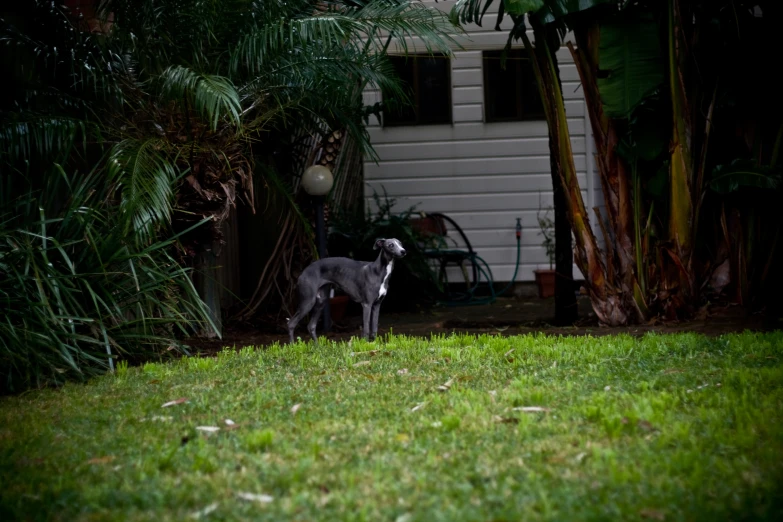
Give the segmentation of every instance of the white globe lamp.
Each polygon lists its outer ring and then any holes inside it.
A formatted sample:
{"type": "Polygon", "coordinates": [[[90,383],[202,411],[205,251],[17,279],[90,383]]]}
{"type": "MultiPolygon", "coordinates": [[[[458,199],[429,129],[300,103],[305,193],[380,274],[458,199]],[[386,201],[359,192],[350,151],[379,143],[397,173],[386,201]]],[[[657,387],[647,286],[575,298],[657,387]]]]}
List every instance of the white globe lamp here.
{"type": "Polygon", "coordinates": [[[321,165],[313,165],[306,169],[302,177],[302,184],[305,191],[310,195],[315,197],[327,195],[333,186],[333,176],[329,168],[321,165]]]}

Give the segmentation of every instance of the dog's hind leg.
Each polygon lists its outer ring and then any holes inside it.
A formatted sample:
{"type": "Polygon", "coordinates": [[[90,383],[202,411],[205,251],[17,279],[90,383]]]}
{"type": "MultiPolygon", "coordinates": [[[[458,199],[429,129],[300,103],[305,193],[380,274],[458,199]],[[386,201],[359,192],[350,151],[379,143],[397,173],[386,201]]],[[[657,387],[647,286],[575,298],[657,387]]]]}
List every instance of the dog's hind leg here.
{"type": "Polygon", "coordinates": [[[289,335],[289,340],[292,345],[294,342],[294,333],[295,329],[298,324],[316,304],[317,296],[316,289],[309,285],[300,278],[298,291],[299,295],[299,304],[296,312],[288,321],[287,327],[289,335]]]}
{"type": "Polygon", "coordinates": [[[329,293],[330,286],[321,287],[318,291],[314,306],[311,310],[311,316],[308,325],[308,330],[316,344],[318,343],[316,328],[319,319],[325,306],[329,293]]]}

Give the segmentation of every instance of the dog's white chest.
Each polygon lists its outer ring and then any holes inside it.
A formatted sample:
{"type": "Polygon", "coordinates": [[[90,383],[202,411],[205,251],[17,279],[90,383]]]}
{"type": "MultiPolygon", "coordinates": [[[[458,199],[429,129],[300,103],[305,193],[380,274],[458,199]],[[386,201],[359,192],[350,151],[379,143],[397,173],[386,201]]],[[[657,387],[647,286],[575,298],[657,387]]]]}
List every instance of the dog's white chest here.
{"type": "Polygon", "coordinates": [[[392,272],[393,268],[393,261],[390,261],[386,267],[386,272],[381,283],[379,290],[378,299],[386,295],[388,286],[388,280],[392,272]]]}

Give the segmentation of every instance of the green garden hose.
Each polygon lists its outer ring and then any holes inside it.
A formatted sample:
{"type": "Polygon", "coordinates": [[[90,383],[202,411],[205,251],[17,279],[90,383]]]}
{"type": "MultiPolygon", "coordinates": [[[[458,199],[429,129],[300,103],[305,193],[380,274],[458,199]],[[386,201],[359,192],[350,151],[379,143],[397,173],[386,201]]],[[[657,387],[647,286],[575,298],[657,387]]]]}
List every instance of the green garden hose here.
{"type": "MultiPolygon", "coordinates": [[[[491,270],[486,261],[475,253],[461,229],[459,231],[465,240],[469,251],[453,250],[439,250],[438,254],[450,254],[463,257],[471,262],[474,274],[475,284],[464,293],[449,293],[449,299],[439,303],[449,306],[464,306],[488,304],[495,302],[497,298],[509,290],[515,282],[519,269],[521,250],[521,232],[522,228],[520,218],[517,218],[516,230],[517,252],[515,270],[511,280],[501,291],[495,292],[491,270]],[[474,297],[474,293],[481,282],[482,274],[488,283],[490,296],[481,298],[474,297]]],[[[442,271],[445,265],[441,265],[442,271]]]]}

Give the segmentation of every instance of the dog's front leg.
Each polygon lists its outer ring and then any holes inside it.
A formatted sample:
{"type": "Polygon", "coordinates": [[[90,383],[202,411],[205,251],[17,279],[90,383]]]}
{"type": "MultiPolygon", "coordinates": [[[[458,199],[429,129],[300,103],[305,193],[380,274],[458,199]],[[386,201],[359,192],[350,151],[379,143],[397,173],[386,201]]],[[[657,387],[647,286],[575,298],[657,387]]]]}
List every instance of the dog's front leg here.
{"type": "Polygon", "coordinates": [[[372,305],[368,303],[363,303],[363,320],[362,337],[369,340],[369,336],[371,332],[370,325],[371,321],[372,305]]]}
{"type": "Polygon", "coordinates": [[[379,302],[374,303],[372,307],[370,329],[370,340],[374,340],[377,336],[378,326],[379,320],[379,316],[381,301],[377,301],[379,302]]]}

